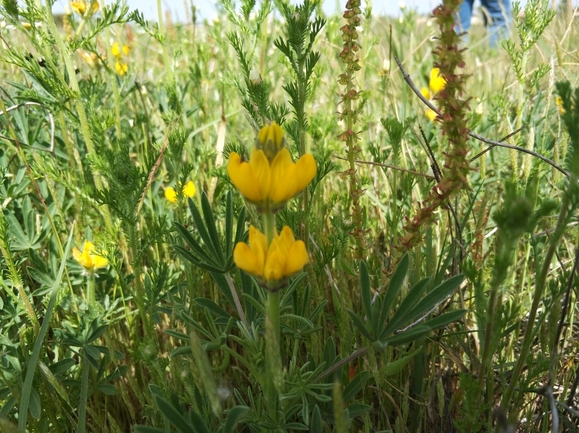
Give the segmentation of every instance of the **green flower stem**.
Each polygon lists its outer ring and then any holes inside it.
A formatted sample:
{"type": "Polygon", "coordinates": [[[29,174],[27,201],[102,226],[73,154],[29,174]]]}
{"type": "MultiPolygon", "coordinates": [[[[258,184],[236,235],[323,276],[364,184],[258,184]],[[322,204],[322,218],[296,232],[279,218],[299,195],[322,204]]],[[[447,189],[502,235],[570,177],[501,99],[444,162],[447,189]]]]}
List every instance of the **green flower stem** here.
{"type": "Polygon", "coordinates": [[[92,308],[94,307],[96,302],[95,297],[95,278],[94,274],[88,277],[87,286],[87,299],[88,305],[92,308]]]}
{"type": "MultiPolygon", "coordinates": [[[[265,355],[266,365],[265,392],[267,402],[271,418],[277,423],[278,418],[277,410],[278,396],[277,390],[281,389],[283,381],[282,366],[280,354],[280,295],[279,291],[275,292],[268,291],[267,295],[266,310],[265,334],[266,342],[266,351],[265,355]]],[[[266,239],[266,244],[269,246],[275,235],[275,215],[269,211],[263,214],[263,220],[266,239]]]]}
{"type": "MultiPolygon", "coordinates": [[[[511,407],[511,399],[517,386],[520,382],[520,376],[527,359],[531,346],[535,329],[535,321],[539,305],[543,295],[546,280],[553,257],[564,233],[568,222],[569,194],[564,194],[558,219],[550,244],[545,257],[541,271],[537,276],[531,309],[528,316],[528,324],[525,330],[522,346],[514,369],[511,377],[511,381],[502,399],[501,405],[504,407],[511,407]]],[[[511,421],[519,414],[515,408],[510,414],[511,421]]],[[[571,175],[570,184],[577,182],[577,178],[571,175]]]]}
{"type": "Polygon", "coordinates": [[[141,263],[136,259],[139,255],[139,249],[137,243],[137,234],[135,226],[129,223],[127,226],[127,231],[129,240],[131,255],[131,263],[135,279],[135,299],[145,334],[149,339],[151,336],[151,330],[149,327],[149,321],[146,312],[144,298],[144,289],[142,281],[142,274],[141,263]]]}
{"type": "Polygon", "coordinates": [[[77,433],[86,433],[86,414],[87,410],[88,390],[88,383],[89,379],[90,365],[87,358],[89,356],[83,348],[83,354],[82,367],[81,384],[79,405],[78,412],[78,420],[77,433]]]}
{"type": "Polygon", "coordinates": [[[224,274],[224,275],[231,292],[235,305],[238,314],[243,324],[248,327],[247,319],[246,318],[238,295],[230,273],[228,272],[224,274]]]}

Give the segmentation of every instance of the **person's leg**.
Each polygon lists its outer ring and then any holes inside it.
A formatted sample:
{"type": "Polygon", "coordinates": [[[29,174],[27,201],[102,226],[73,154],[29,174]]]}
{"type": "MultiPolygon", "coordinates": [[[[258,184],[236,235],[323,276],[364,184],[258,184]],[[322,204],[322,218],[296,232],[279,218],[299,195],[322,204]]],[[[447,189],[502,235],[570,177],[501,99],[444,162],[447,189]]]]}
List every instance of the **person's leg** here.
{"type": "Polygon", "coordinates": [[[512,15],[511,8],[511,0],[481,0],[483,8],[483,13],[490,39],[490,46],[495,47],[498,45],[499,41],[507,37],[512,15]]]}
{"type": "Polygon", "coordinates": [[[457,27],[457,32],[461,33],[469,30],[471,24],[471,20],[474,0],[463,0],[459,8],[458,17],[456,17],[457,27]]]}

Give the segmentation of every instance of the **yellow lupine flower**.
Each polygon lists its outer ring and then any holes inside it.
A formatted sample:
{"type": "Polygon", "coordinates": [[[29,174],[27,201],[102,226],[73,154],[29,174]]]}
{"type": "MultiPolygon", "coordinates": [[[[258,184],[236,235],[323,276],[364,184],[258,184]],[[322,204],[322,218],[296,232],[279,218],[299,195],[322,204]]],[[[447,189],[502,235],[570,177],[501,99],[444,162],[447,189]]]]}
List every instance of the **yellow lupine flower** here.
{"type": "Polygon", "coordinates": [[[241,156],[234,152],[230,154],[227,170],[232,183],[248,201],[256,205],[260,211],[268,210],[274,212],[284,207],[287,201],[303,191],[315,176],[317,170],[315,160],[311,154],[305,154],[295,164],[292,160],[290,153],[283,145],[283,133],[280,127],[275,122],[270,125],[265,126],[258,135],[256,147],[253,148],[249,162],[242,160],[241,156]]]}
{"type": "Polygon", "coordinates": [[[304,242],[300,240],[296,241],[290,228],[286,225],[280,234],[276,234],[268,248],[265,235],[251,225],[249,232],[249,245],[243,242],[237,243],[234,250],[234,263],[241,269],[257,277],[261,284],[271,290],[277,290],[285,283],[285,279],[301,271],[304,266],[309,262],[308,256],[304,242]]]}
{"type": "MultiPolygon", "coordinates": [[[[73,11],[81,15],[83,17],[85,13],[87,8],[90,3],[90,1],[72,1],[71,0],[70,5],[73,11]]],[[[99,4],[96,0],[93,4],[92,8],[91,15],[95,13],[99,10],[99,4]]]]}
{"type": "Polygon", "coordinates": [[[82,265],[85,270],[89,275],[93,275],[95,271],[108,265],[108,259],[97,254],[93,254],[94,246],[91,241],[85,240],[82,253],[76,246],[73,250],[73,257],[82,265]]]}
{"type": "MultiPolygon", "coordinates": [[[[188,181],[182,189],[183,194],[185,197],[192,198],[196,195],[196,187],[192,181],[188,181]]],[[[178,202],[177,193],[174,188],[170,187],[165,188],[164,196],[169,202],[174,204],[178,202]]]]}
{"type": "Polygon", "coordinates": [[[429,87],[431,91],[435,94],[443,90],[446,84],[446,80],[440,75],[440,71],[439,68],[433,68],[431,71],[430,76],[429,87]]]}

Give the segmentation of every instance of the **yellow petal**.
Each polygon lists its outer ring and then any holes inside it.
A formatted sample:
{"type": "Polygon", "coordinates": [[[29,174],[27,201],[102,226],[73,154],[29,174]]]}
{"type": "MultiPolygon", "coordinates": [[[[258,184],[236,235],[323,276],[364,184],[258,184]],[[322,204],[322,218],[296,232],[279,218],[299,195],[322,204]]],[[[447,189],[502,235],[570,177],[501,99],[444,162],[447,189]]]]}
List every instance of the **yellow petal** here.
{"type": "Polygon", "coordinates": [[[421,93],[426,99],[430,99],[430,92],[428,88],[424,87],[421,89],[421,93]]]}
{"type": "Polygon", "coordinates": [[[260,195],[264,200],[269,194],[271,183],[271,171],[270,164],[263,150],[258,150],[254,147],[251,154],[249,164],[256,181],[257,181],[257,185],[253,185],[253,188],[258,188],[260,192],[260,195]]]}
{"type": "Polygon", "coordinates": [[[183,194],[187,197],[192,198],[194,197],[196,193],[196,189],[194,184],[192,181],[188,181],[184,187],[183,188],[183,194]]]}
{"type": "Polygon", "coordinates": [[[124,55],[128,55],[130,50],[129,46],[125,45],[123,45],[122,50],[122,51],[124,55]]]}
{"type": "Polygon", "coordinates": [[[116,61],[115,64],[115,70],[118,75],[123,76],[128,72],[128,66],[127,64],[122,62],[116,61]]]}
{"type": "Polygon", "coordinates": [[[76,247],[74,247],[73,250],[73,255],[74,259],[80,263],[81,262],[82,254],[78,248],[76,247]]]}
{"type": "Polygon", "coordinates": [[[247,272],[256,276],[263,276],[263,268],[259,266],[257,258],[246,243],[240,242],[235,245],[234,251],[234,261],[237,267],[247,272]]]}
{"type": "Polygon", "coordinates": [[[297,183],[296,194],[299,193],[305,189],[316,175],[317,168],[315,160],[311,154],[305,154],[296,162],[296,179],[297,183]]]}
{"type": "Polygon", "coordinates": [[[437,117],[437,113],[431,109],[429,108],[428,107],[425,111],[425,115],[429,118],[430,121],[434,121],[437,117]]]}
{"type": "Polygon", "coordinates": [[[240,155],[232,151],[229,156],[228,166],[227,169],[229,177],[234,185],[246,199],[252,202],[259,202],[263,200],[263,196],[259,187],[258,182],[252,171],[252,167],[246,162],[242,162],[240,155]]]}
{"type": "Polygon", "coordinates": [[[264,274],[265,278],[269,281],[274,280],[281,280],[284,276],[286,257],[281,250],[278,240],[274,239],[271,244],[269,248],[265,265],[264,274]]]}
{"type": "Polygon", "coordinates": [[[271,167],[271,177],[270,198],[273,203],[285,202],[295,195],[297,186],[296,179],[295,165],[292,160],[289,152],[285,147],[282,150],[278,152],[273,161],[271,167]]]}
{"type": "Polygon", "coordinates": [[[254,226],[250,226],[249,233],[249,237],[250,247],[257,260],[257,263],[260,270],[260,275],[263,275],[263,270],[265,265],[266,257],[268,251],[268,247],[267,243],[266,236],[256,228],[254,226]]]}
{"type": "Polygon", "coordinates": [[[429,86],[431,91],[436,94],[436,93],[440,92],[444,88],[446,84],[446,80],[440,75],[440,71],[439,68],[433,68],[431,71],[430,75],[430,79],[429,86]]]}
{"type": "Polygon", "coordinates": [[[275,122],[272,123],[263,127],[258,134],[256,147],[259,149],[264,151],[267,158],[271,161],[284,146],[283,141],[283,131],[279,125],[275,122]]]}
{"type": "Polygon", "coordinates": [[[176,191],[171,187],[167,187],[165,190],[164,195],[165,197],[169,202],[174,204],[178,202],[176,191]]]}
{"type": "Polygon", "coordinates": [[[108,264],[108,259],[98,255],[93,255],[92,258],[94,269],[98,269],[106,267],[108,264]]]}
{"type": "Polygon", "coordinates": [[[299,240],[294,243],[289,251],[288,250],[287,256],[284,274],[286,276],[290,276],[300,271],[309,261],[309,259],[304,241],[299,240]]]}
{"type": "Polygon", "coordinates": [[[116,42],[112,45],[111,52],[115,57],[120,57],[120,44],[117,42],[116,42]]]}

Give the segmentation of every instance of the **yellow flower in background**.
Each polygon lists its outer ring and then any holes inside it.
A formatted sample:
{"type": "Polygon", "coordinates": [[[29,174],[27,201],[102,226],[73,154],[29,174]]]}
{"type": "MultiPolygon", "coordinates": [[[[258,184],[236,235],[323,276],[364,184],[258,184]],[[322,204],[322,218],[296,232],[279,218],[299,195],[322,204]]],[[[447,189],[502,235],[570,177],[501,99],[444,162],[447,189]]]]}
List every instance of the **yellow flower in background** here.
{"type": "Polygon", "coordinates": [[[443,90],[446,84],[446,80],[440,75],[440,71],[439,68],[432,68],[430,75],[429,87],[431,91],[435,94],[443,90]]]}
{"type": "Polygon", "coordinates": [[[556,106],[558,111],[561,115],[565,113],[565,110],[563,106],[563,101],[561,97],[562,96],[557,96],[555,102],[556,106]]]}
{"type": "Polygon", "coordinates": [[[126,63],[118,61],[116,61],[115,64],[115,69],[116,73],[120,76],[124,76],[128,71],[128,66],[126,63]]]}
{"type": "MultiPolygon", "coordinates": [[[[437,117],[437,113],[433,110],[432,109],[427,107],[424,112],[430,121],[434,121],[437,117]]],[[[429,89],[425,87],[421,88],[421,93],[426,99],[430,100],[431,96],[429,89]]]]}
{"type": "Polygon", "coordinates": [[[94,245],[91,241],[85,240],[82,253],[76,246],[73,250],[73,257],[82,265],[85,270],[89,275],[93,275],[95,271],[108,265],[108,260],[104,257],[97,254],[93,254],[94,245]]]}
{"type": "Polygon", "coordinates": [[[300,240],[296,241],[290,228],[286,225],[280,234],[276,234],[268,248],[265,235],[251,225],[249,232],[249,245],[243,242],[237,243],[234,250],[234,263],[241,269],[257,277],[267,288],[274,290],[279,289],[285,279],[301,271],[304,266],[309,262],[308,256],[304,242],[300,240]]]}
{"type": "MultiPolygon", "coordinates": [[[[70,5],[73,11],[82,16],[84,16],[88,6],[90,5],[90,1],[71,1],[70,5]]],[[[99,4],[96,0],[93,4],[90,14],[91,15],[95,13],[99,10],[99,4]]]]}
{"type": "Polygon", "coordinates": [[[284,207],[287,201],[303,191],[315,176],[317,170],[315,160],[311,154],[305,154],[295,164],[288,150],[283,145],[283,130],[274,122],[262,128],[258,135],[257,142],[251,153],[249,162],[245,161],[235,152],[231,152],[227,169],[230,179],[246,200],[256,205],[259,211],[270,211],[275,212],[284,207]]]}
{"type": "MultiPolygon", "coordinates": [[[[185,197],[192,198],[196,195],[196,187],[192,181],[188,181],[182,189],[183,194],[185,197]]],[[[164,194],[165,198],[171,203],[176,204],[178,201],[177,193],[174,188],[170,187],[166,187],[164,194]]]]}
{"type": "Polygon", "coordinates": [[[129,46],[125,45],[124,44],[122,48],[118,42],[114,42],[111,49],[111,52],[115,57],[120,58],[124,55],[125,56],[129,54],[130,50],[129,46]]]}

